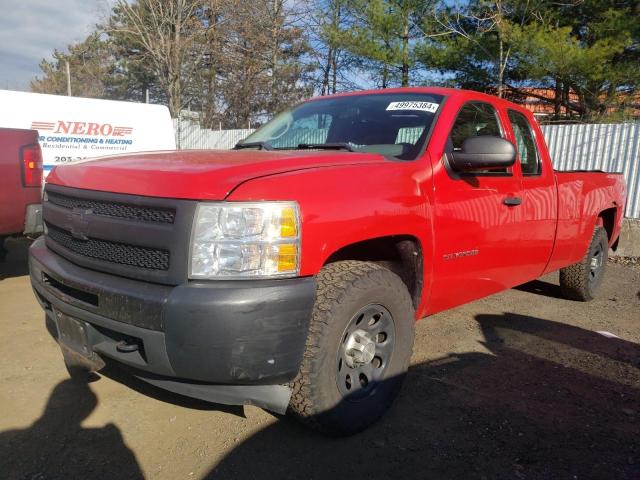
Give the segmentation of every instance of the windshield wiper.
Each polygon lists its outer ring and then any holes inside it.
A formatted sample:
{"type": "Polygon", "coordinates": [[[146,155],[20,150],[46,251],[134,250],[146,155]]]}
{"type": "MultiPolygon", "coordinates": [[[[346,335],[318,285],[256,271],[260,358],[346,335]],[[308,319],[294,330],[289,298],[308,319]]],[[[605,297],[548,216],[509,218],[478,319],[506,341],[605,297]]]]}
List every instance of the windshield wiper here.
{"type": "Polygon", "coordinates": [[[273,150],[273,148],[269,143],[260,141],[259,141],[254,142],[242,143],[237,143],[234,147],[233,149],[236,150],[248,148],[258,148],[261,150],[273,150]]]}
{"type": "Polygon", "coordinates": [[[352,146],[348,143],[344,143],[340,142],[341,143],[302,143],[298,145],[297,149],[316,149],[339,150],[346,150],[351,152],[355,151],[352,146]]]}

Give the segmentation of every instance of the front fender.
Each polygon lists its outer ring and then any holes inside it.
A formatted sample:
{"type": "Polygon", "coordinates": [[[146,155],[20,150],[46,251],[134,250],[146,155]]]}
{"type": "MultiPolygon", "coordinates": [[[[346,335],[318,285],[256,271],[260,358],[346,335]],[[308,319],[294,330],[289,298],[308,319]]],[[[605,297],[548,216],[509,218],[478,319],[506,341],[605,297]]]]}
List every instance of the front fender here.
{"type": "MultiPolygon", "coordinates": [[[[410,162],[391,161],[383,164],[356,165],[319,168],[280,174],[253,179],[239,186],[226,200],[235,201],[284,200],[299,202],[301,214],[301,275],[316,275],[333,253],[345,247],[365,240],[396,235],[408,235],[418,239],[423,252],[424,278],[424,293],[428,292],[432,251],[433,247],[431,237],[432,210],[427,195],[430,176],[430,166],[420,161],[410,162]]],[[[425,304],[425,293],[420,304],[425,304]]]]}

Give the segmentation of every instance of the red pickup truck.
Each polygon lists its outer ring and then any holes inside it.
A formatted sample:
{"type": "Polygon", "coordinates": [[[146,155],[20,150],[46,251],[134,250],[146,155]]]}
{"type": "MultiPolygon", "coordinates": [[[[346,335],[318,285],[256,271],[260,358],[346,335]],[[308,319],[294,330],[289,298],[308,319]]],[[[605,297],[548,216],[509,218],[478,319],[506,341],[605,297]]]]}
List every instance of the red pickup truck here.
{"type": "Polygon", "coordinates": [[[34,234],[39,232],[41,228],[41,193],[43,173],[42,158],[36,130],[0,128],[0,262],[7,253],[4,247],[4,241],[6,237],[18,234],[34,234]]]}
{"type": "Polygon", "coordinates": [[[55,167],[47,179],[43,211],[46,234],[30,248],[30,271],[33,286],[73,376],[111,361],[129,367],[133,374],[157,386],[186,395],[220,403],[257,405],[281,413],[286,411],[327,433],[348,434],[363,429],[382,415],[397,394],[411,357],[415,320],[560,270],[561,288],[569,299],[592,300],[603,278],[609,247],[616,247],[626,195],[622,175],[599,172],[554,172],[540,129],[529,112],[512,103],[480,93],[440,88],[410,88],[352,93],[312,99],[278,115],[231,151],[174,151],[120,156],[55,167]]]}

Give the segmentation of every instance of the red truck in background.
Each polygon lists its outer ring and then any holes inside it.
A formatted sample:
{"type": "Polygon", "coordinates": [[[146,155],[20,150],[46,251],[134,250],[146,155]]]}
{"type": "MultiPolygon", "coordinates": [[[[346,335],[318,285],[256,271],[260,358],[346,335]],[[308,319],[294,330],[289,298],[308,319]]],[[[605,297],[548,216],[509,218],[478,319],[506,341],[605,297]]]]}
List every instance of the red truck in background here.
{"type": "Polygon", "coordinates": [[[111,157],[56,167],[48,177],[43,208],[45,235],[30,247],[31,282],[73,377],[111,361],[128,367],[134,375],[161,388],[218,403],[253,404],[281,413],[287,411],[323,432],[345,435],[361,430],[381,416],[396,396],[410,361],[416,319],[519,285],[558,269],[566,298],[585,301],[593,298],[603,278],[609,247],[616,248],[626,196],[622,175],[602,172],[554,172],[542,134],[531,113],[515,104],[476,92],[439,88],[409,88],[361,92],[311,99],[279,115],[230,151],[172,151],[111,157]]]}
{"type": "Polygon", "coordinates": [[[4,239],[9,236],[20,234],[30,235],[41,232],[41,199],[43,180],[42,156],[39,144],[37,131],[33,130],[0,128],[0,261],[5,257],[4,239]]]}

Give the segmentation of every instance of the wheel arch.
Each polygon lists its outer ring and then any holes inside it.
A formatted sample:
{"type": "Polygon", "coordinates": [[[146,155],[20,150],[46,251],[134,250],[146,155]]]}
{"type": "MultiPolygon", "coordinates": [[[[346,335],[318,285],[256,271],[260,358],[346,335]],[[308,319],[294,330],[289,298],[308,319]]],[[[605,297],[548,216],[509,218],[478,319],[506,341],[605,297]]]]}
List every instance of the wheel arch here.
{"type": "Polygon", "coordinates": [[[617,240],[614,236],[616,232],[615,233],[615,228],[618,211],[617,207],[613,207],[601,211],[598,215],[596,222],[596,226],[602,226],[605,230],[607,234],[609,244],[615,251],[615,247],[617,247],[617,240]]]}
{"type": "Polygon", "coordinates": [[[416,236],[403,234],[371,238],[342,246],[327,257],[323,265],[327,265],[338,261],[349,260],[369,261],[380,265],[390,270],[398,275],[406,286],[412,299],[413,305],[417,309],[421,301],[424,284],[424,255],[421,241],[416,236]]]}

